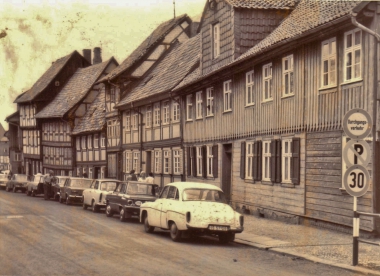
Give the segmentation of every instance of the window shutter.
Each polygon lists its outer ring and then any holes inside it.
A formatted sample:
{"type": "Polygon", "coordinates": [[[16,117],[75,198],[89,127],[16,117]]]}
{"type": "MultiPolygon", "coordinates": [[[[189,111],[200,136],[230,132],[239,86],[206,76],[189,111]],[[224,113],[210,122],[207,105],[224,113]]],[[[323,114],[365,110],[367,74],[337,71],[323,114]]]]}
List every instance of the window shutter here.
{"type": "Polygon", "coordinates": [[[271,155],[270,160],[270,178],[271,182],[276,182],[276,140],[272,140],[270,144],[270,151],[271,155]]]}
{"type": "Polygon", "coordinates": [[[300,138],[298,138],[294,137],[292,140],[292,149],[291,168],[291,179],[292,183],[297,184],[301,183],[300,182],[300,138]]]}
{"type": "Polygon", "coordinates": [[[261,158],[262,150],[262,141],[258,141],[254,143],[254,149],[253,168],[253,176],[255,181],[261,181],[262,175],[262,156],[261,158]]]}
{"type": "Polygon", "coordinates": [[[151,150],[151,172],[154,173],[155,173],[155,151],[153,150],[151,150]]]}
{"type": "Polygon", "coordinates": [[[191,159],[190,157],[192,148],[191,147],[187,147],[187,175],[190,176],[192,175],[191,166],[191,159]]]}
{"type": "Polygon", "coordinates": [[[162,173],[161,174],[163,173],[162,167],[163,161],[163,157],[162,150],[159,150],[159,160],[158,169],[158,173],[162,173]]]}
{"type": "Polygon", "coordinates": [[[202,176],[203,178],[207,178],[207,146],[202,146],[202,176]]]}
{"type": "Polygon", "coordinates": [[[183,150],[181,150],[183,149],[179,150],[179,159],[180,157],[179,164],[179,171],[181,175],[185,174],[183,172],[183,150]]]}
{"type": "Polygon", "coordinates": [[[282,178],[281,171],[282,173],[281,160],[281,140],[275,140],[276,142],[276,176],[276,181],[277,183],[281,183],[282,178]]]}
{"type": "Polygon", "coordinates": [[[213,160],[213,176],[214,178],[218,178],[218,145],[214,145],[212,148],[213,160]]]}
{"type": "Polygon", "coordinates": [[[125,174],[126,170],[126,153],[124,150],[123,155],[123,171],[125,174]]]}
{"type": "Polygon", "coordinates": [[[193,171],[192,169],[192,174],[195,178],[197,175],[197,170],[196,166],[197,162],[196,163],[197,158],[196,153],[196,147],[192,147],[192,151],[193,161],[192,159],[193,163],[192,165],[193,171]]]}
{"type": "Polygon", "coordinates": [[[169,174],[173,174],[173,167],[172,169],[173,165],[172,166],[173,162],[173,151],[171,150],[169,150],[168,153],[169,156],[168,169],[169,174]]]}
{"type": "Polygon", "coordinates": [[[246,142],[242,142],[241,144],[241,148],[240,165],[240,177],[241,179],[245,179],[245,158],[246,146],[246,142]]]}

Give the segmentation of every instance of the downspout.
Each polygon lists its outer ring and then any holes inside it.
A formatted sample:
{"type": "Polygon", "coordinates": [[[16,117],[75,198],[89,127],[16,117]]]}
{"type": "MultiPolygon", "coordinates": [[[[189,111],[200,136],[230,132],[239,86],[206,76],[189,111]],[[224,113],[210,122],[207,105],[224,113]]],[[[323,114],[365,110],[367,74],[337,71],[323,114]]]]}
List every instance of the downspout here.
{"type": "Polygon", "coordinates": [[[138,109],[134,109],[133,104],[133,102],[131,102],[131,107],[134,111],[135,112],[139,114],[141,124],[140,125],[140,173],[142,170],[142,158],[143,142],[143,115],[138,109]]]}
{"type": "MultiPolygon", "coordinates": [[[[378,166],[378,156],[376,156],[377,150],[377,136],[376,138],[377,130],[376,128],[377,124],[377,108],[379,99],[376,98],[378,93],[377,89],[378,85],[378,59],[380,55],[379,49],[380,39],[380,35],[372,30],[359,23],[356,19],[357,13],[352,13],[351,18],[352,24],[371,35],[374,36],[377,42],[375,45],[376,50],[374,52],[375,57],[374,75],[373,100],[372,121],[373,119],[372,128],[372,140],[373,138],[372,147],[373,155],[372,170],[372,174],[373,196],[373,204],[374,208],[373,213],[380,212],[380,198],[377,199],[378,190],[380,189],[377,184],[377,175],[376,169],[378,166]]],[[[380,231],[376,226],[380,222],[375,220],[375,227],[376,231],[380,231]]]]}

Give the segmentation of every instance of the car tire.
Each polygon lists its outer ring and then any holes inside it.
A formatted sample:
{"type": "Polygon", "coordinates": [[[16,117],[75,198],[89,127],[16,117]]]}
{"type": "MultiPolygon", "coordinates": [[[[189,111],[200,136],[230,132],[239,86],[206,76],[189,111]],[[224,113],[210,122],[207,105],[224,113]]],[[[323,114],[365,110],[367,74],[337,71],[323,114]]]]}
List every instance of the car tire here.
{"type": "Polygon", "coordinates": [[[148,216],[146,215],[144,219],[144,229],[146,233],[153,233],[153,232],[155,228],[156,227],[152,226],[149,225],[148,216]]]}
{"type": "Polygon", "coordinates": [[[13,188],[13,193],[16,193],[17,191],[15,185],[13,188]]]}
{"type": "Polygon", "coordinates": [[[99,210],[98,206],[96,205],[94,199],[92,202],[91,208],[92,212],[97,213],[99,210]]]}
{"type": "Polygon", "coordinates": [[[36,195],[36,194],[35,190],[32,190],[31,195],[33,197],[37,196],[36,195]]]}
{"type": "Polygon", "coordinates": [[[112,217],[114,213],[110,205],[108,204],[107,203],[105,213],[107,217],[112,217]]]}
{"type": "Polygon", "coordinates": [[[177,242],[181,240],[182,232],[183,231],[179,230],[175,223],[176,222],[172,222],[170,226],[170,233],[171,239],[175,242],[177,242]]]}
{"type": "Polygon", "coordinates": [[[234,241],[235,237],[235,233],[222,233],[218,235],[219,241],[222,244],[228,244],[226,243],[230,242],[234,241]]]}
{"type": "Polygon", "coordinates": [[[84,202],[83,200],[82,209],[85,210],[86,210],[88,206],[86,206],[88,205],[84,203],[84,202]]]}
{"type": "Polygon", "coordinates": [[[63,199],[60,195],[59,198],[59,203],[63,204],[63,199]]]}
{"type": "Polygon", "coordinates": [[[31,196],[31,192],[30,194],[29,190],[27,190],[26,193],[27,196],[31,196]]]}
{"type": "Polygon", "coordinates": [[[68,196],[66,196],[66,202],[65,200],[66,205],[70,205],[70,201],[68,196]]]}
{"type": "Polygon", "coordinates": [[[119,219],[121,222],[125,222],[126,220],[125,214],[125,210],[123,208],[120,210],[120,214],[119,219]]]}

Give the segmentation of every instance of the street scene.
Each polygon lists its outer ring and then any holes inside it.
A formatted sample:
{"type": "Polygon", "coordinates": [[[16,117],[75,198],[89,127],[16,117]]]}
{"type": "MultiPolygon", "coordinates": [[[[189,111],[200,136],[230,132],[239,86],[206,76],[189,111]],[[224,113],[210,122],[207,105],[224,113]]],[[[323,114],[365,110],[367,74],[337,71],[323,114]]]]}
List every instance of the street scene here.
{"type": "Polygon", "coordinates": [[[0,113],[0,252],[0,275],[131,275],[213,274],[226,275],[380,275],[380,1],[280,0],[124,1],[112,3],[80,3],[71,1],[54,7],[49,3],[4,3],[5,13],[0,13],[5,23],[0,29],[0,93],[4,103],[0,113]],[[36,40],[36,29],[45,34],[44,39],[36,40]]]}

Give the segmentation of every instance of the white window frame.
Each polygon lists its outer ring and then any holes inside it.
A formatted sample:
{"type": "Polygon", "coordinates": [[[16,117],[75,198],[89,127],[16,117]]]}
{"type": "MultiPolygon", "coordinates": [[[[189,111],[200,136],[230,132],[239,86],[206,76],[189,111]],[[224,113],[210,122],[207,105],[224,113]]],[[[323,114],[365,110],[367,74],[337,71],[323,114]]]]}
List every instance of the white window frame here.
{"type": "Polygon", "coordinates": [[[139,167],[139,164],[140,152],[133,152],[133,169],[137,171],[139,167]]]}
{"type": "Polygon", "coordinates": [[[147,106],[146,111],[146,123],[145,121],[146,128],[150,128],[152,124],[152,108],[151,106],[147,106]]]}
{"type": "Polygon", "coordinates": [[[136,113],[137,114],[133,114],[132,117],[132,124],[131,126],[133,130],[138,130],[138,126],[139,122],[138,118],[138,114],[136,113]]]}
{"type": "Polygon", "coordinates": [[[163,106],[162,110],[163,116],[163,123],[161,124],[165,125],[169,124],[170,120],[170,108],[169,101],[165,101],[164,103],[163,101],[163,106]]]}
{"type": "Polygon", "coordinates": [[[157,173],[161,173],[160,163],[160,159],[161,157],[160,151],[156,150],[154,152],[154,172],[157,173]]]}
{"type": "Polygon", "coordinates": [[[173,105],[172,115],[173,121],[174,122],[179,122],[180,120],[180,106],[178,102],[178,99],[174,100],[172,105],[173,105]]]}
{"type": "Polygon", "coordinates": [[[92,149],[92,145],[93,147],[92,142],[92,135],[88,135],[87,138],[87,145],[88,149],[92,149]]]}
{"type": "Polygon", "coordinates": [[[160,103],[155,103],[154,106],[154,111],[153,109],[154,114],[154,118],[153,125],[156,126],[160,126],[160,103]]]}
{"type": "Polygon", "coordinates": [[[99,134],[94,134],[94,147],[95,149],[99,148],[99,134]]]}
{"type": "Polygon", "coordinates": [[[231,112],[232,110],[232,81],[230,80],[223,82],[223,94],[224,108],[224,112],[231,112]]]}
{"type": "Polygon", "coordinates": [[[273,90],[272,83],[272,63],[270,63],[263,65],[262,70],[263,70],[262,75],[263,73],[263,102],[272,101],[273,99],[273,93],[272,88],[273,90]],[[266,94],[266,87],[268,88],[267,95],[266,94]]]}
{"type": "Polygon", "coordinates": [[[337,85],[337,60],[336,37],[334,37],[329,39],[322,42],[321,45],[321,88],[325,88],[334,87],[337,85]],[[327,71],[325,71],[325,64],[327,64],[327,71]],[[327,76],[327,83],[325,83],[325,76],[327,76]]]}
{"type": "Polygon", "coordinates": [[[180,151],[179,149],[173,149],[173,174],[175,174],[179,175],[181,172],[180,168],[181,164],[180,151]]]}
{"type": "Polygon", "coordinates": [[[203,117],[203,106],[202,91],[198,91],[200,92],[196,92],[196,119],[202,119],[203,117]]]}
{"type": "Polygon", "coordinates": [[[293,54],[292,54],[282,58],[282,85],[283,97],[293,96],[294,94],[294,58],[293,54]]]}
{"type": "Polygon", "coordinates": [[[217,24],[213,24],[211,28],[212,36],[212,47],[213,59],[215,59],[219,57],[220,55],[220,23],[215,23],[217,24]]]}
{"type": "Polygon", "coordinates": [[[246,142],[246,150],[245,173],[245,179],[253,179],[253,171],[252,169],[253,167],[252,162],[253,164],[254,146],[254,142],[246,142]]]}
{"type": "Polygon", "coordinates": [[[125,130],[128,131],[131,129],[131,118],[130,111],[126,111],[128,112],[125,112],[125,130]]]}
{"type": "Polygon", "coordinates": [[[214,88],[212,87],[210,87],[206,89],[206,105],[207,103],[206,110],[206,116],[208,117],[210,116],[214,116],[214,88]]]}
{"type": "Polygon", "coordinates": [[[197,176],[202,176],[203,174],[203,170],[202,165],[203,161],[202,152],[202,146],[198,146],[197,148],[196,146],[196,156],[197,154],[196,159],[197,157],[196,162],[197,160],[196,164],[197,168],[196,167],[197,171],[197,176]]]}
{"type": "Polygon", "coordinates": [[[105,138],[105,134],[103,132],[101,135],[101,141],[100,139],[101,143],[100,144],[101,148],[105,148],[106,146],[105,138]]]}
{"type": "Polygon", "coordinates": [[[206,146],[207,158],[207,166],[206,170],[207,174],[207,177],[213,177],[213,153],[212,149],[213,149],[212,145],[210,146],[206,146]]]}
{"type": "Polygon", "coordinates": [[[355,29],[344,33],[344,39],[344,82],[350,82],[357,81],[362,79],[362,41],[363,43],[362,31],[358,28],[355,29]],[[352,57],[351,62],[351,74],[352,78],[351,79],[347,79],[347,64],[348,60],[347,57],[350,53],[352,57]],[[360,39],[360,43],[357,45],[355,45],[355,34],[358,33],[359,31],[360,39]],[[348,49],[347,46],[347,38],[350,34],[352,36],[351,45],[348,49]],[[360,54],[359,62],[355,64],[355,54],[358,50],[360,54]],[[356,78],[355,76],[355,67],[358,66],[359,70],[359,74],[356,78]]]}
{"type": "Polygon", "coordinates": [[[186,96],[186,120],[188,121],[192,121],[193,119],[193,106],[192,97],[193,95],[191,94],[186,96]]]}
{"type": "Polygon", "coordinates": [[[86,139],[87,137],[86,136],[82,136],[81,139],[81,145],[82,147],[81,148],[85,150],[87,145],[85,144],[87,144],[86,141],[87,143],[86,139]]]}
{"type": "Polygon", "coordinates": [[[254,93],[253,95],[254,83],[254,70],[252,70],[246,73],[246,106],[250,106],[254,105],[254,101],[253,99],[254,93]]]}
{"type": "Polygon", "coordinates": [[[128,173],[132,170],[132,164],[131,159],[132,161],[132,152],[130,151],[125,151],[125,161],[124,159],[125,164],[124,165],[125,171],[123,172],[128,173]]]}
{"type": "Polygon", "coordinates": [[[282,140],[281,158],[282,174],[282,182],[285,183],[291,183],[291,168],[292,148],[292,139],[290,138],[285,138],[283,139],[282,140]]]}
{"type": "Polygon", "coordinates": [[[168,150],[164,150],[163,153],[164,157],[163,155],[163,173],[165,174],[169,174],[170,170],[170,151],[168,150]]]}
{"type": "Polygon", "coordinates": [[[270,177],[271,171],[270,173],[270,168],[271,148],[271,141],[262,141],[262,177],[263,181],[270,181],[270,177]]]}

